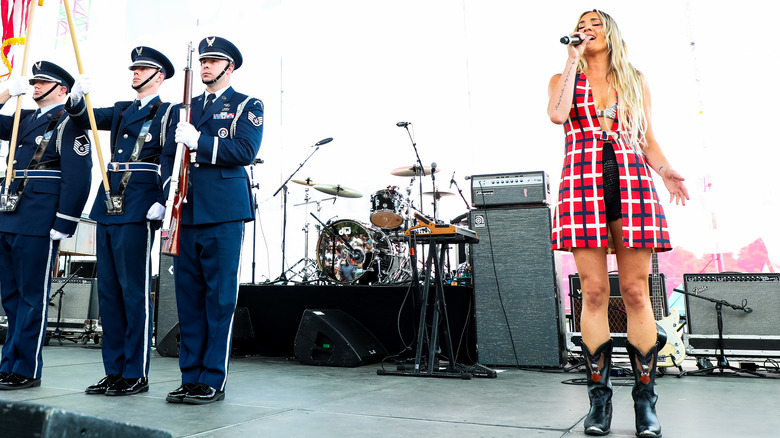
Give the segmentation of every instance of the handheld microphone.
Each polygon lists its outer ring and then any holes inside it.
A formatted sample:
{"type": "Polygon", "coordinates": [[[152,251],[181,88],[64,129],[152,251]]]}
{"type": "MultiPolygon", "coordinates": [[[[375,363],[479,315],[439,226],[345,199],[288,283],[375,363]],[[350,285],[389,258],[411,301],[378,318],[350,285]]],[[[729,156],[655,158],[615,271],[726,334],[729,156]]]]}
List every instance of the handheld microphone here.
{"type": "Polygon", "coordinates": [[[583,41],[580,37],[576,36],[565,36],[559,39],[562,44],[569,45],[578,45],[582,43],[583,41]]]}
{"type": "Polygon", "coordinates": [[[320,146],[328,143],[332,141],[334,139],[332,138],[327,138],[322,140],[321,140],[314,145],[316,146],[320,146]]]}
{"type": "Polygon", "coordinates": [[[747,313],[752,313],[753,309],[749,307],[744,307],[743,311],[744,310],[747,313]]]}
{"type": "Polygon", "coordinates": [[[437,164],[436,162],[432,162],[431,165],[431,175],[435,174],[437,166],[437,164]]]}
{"type": "Polygon", "coordinates": [[[455,172],[454,170],[450,181],[450,183],[449,188],[451,189],[454,182],[455,182],[454,178],[455,174],[455,172]]]}
{"type": "Polygon", "coordinates": [[[399,127],[405,127],[411,124],[411,122],[398,122],[396,125],[399,127]]]}

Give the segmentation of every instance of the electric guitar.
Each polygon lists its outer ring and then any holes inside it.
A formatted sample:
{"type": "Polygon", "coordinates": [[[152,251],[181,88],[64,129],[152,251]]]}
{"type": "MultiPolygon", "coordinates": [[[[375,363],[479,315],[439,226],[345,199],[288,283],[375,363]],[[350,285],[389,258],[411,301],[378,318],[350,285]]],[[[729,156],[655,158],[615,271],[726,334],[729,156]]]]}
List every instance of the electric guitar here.
{"type": "Polygon", "coordinates": [[[663,298],[660,285],[661,279],[659,272],[657,254],[652,253],[651,299],[654,313],[656,320],[656,324],[666,331],[667,339],[666,345],[658,352],[657,363],[657,367],[664,367],[679,366],[685,358],[685,351],[684,344],[678,331],[680,327],[679,318],[679,313],[674,308],[668,316],[664,317],[664,311],[663,298]]]}

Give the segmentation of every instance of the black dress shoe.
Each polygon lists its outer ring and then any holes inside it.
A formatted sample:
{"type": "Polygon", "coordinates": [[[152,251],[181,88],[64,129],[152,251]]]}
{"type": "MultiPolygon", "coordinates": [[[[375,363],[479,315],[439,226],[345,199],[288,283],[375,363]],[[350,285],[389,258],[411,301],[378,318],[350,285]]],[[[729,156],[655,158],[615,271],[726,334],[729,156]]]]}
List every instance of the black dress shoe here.
{"type": "Polygon", "coordinates": [[[10,373],[0,372],[0,381],[1,381],[8,377],[10,373]]]}
{"type": "Polygon", "coordinates": [[[182,385],[173,391],[168,393],[166,399],[167,402],[176,403],[182,403],[184,399],[191,389],[192,390],[197,384],[187,383],[183,383],[182,385]]]}
{"type": "Polygon", "coordinates": [[[183,400],[184,403],[193,404],[207,404],[222,400],[226,397],[224,391],[217,390],[204,383],[200,383],[187,393],[183,400]]]}
{"type": "Polygon", "coordinates": [[[86,394],[105,394],[108,388],[115,384],[118,380],[122,379],[120,375],[112,374],[108,374],[97,383],[86,388],[85,391],[86,394]]]}
{"type": "Polygon", "coordinates": [[[33,387],[37,387],[41,385],[40,379],[29,378],[16,373],[12,373],[0,382],[0,390],[11,390],[24,389],[33,387]]]}
{"type": "Polygon", "coordinates": [[[106,390],[105,395],[110,396],[118,396],[131,395],[149,391],[148,379],[145,376],[140,378],[132,378],[134,379],[121,378],[114,384],[106,390]]]}

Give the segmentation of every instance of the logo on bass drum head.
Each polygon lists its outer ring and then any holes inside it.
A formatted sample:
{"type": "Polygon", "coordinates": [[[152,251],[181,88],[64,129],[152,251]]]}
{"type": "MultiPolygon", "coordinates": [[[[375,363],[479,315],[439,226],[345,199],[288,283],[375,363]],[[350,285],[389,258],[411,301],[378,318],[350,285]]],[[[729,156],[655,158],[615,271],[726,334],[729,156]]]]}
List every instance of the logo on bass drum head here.
{"type": "Polygon", "coordinates": [[[218,136],[221,138],[227,138],[228,136],[228,129],[223,127],[218,130],[218,136]]]}

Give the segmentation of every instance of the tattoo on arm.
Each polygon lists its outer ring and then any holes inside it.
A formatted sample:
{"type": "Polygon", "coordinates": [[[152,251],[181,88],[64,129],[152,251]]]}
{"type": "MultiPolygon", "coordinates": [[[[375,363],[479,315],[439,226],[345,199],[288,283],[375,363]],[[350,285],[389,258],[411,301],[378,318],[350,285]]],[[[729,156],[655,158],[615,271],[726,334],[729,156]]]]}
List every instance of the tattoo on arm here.
{"type": "MultiPolygon", "coordinates": [[[[562,100],[566,86],[570,78],[573,68],[568,68],[567,71],[566,77],[565,77],[563,85],[557,104],[555,105],[555,109],[558,110],[562,102],[562,100]]],[[[574,67],[576,63],[574,61],[571,66],[574,67]]]]}

